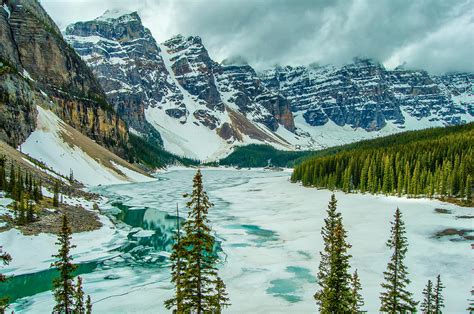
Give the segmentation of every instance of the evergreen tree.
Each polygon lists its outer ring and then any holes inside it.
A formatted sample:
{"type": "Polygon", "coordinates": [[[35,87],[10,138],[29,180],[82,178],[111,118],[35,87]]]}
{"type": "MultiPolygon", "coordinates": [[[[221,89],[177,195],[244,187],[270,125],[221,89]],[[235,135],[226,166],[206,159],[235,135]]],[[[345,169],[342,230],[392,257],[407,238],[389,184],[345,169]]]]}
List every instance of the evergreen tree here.
{"type": "Polygon", "coordinates": [[[90,295],[88,295],[86,301],[86,314],[91,314],[92,312],[92,305],[90,295]]]}
{"type": "Polygon", "coordinates": [[[407,268],[404,263],[404,259],[407,251],[408,244],[405,235],[405,229],[401,211],[397,208],[394,217],[395,219],[392,223],[391,236],[387,242],[387,246],[394,251],[387,266],[387,269],[384,273],[385,282],[381,284],[381,285],[384,290],[380,295],[381,303],[380,312],[397,313],[403,313],[416,311],[415,307],[417,303],[412,298],[412,294],[405,289],[409,283],[407,268]]]}
{"type": "Polygon", "coordinates": [[[170,309],[175,308],[176,313],[183,313],[183,293],[182,278],[184,271],[184,266],[183,259],[186,254],[186,250],[181,241],[180,220],[178,205],[176,207],[176,221],[177,231],[175,237],[176,241],[172,249],[172,253],[170,257],[171,267],[171,281],[175,287],[175,296],[170,299],[165,301],[165,308],[170,309]]]}
{"type": "Polygon", "coordinates": [[[214,300],[215,306],[214,304],[215,312],[216,314],[220,314],[221,313],[223,308],[230,306],[230,300],[226,291],[226,287],[224,283],[220,277],[217,277],[216,284],[215,282],[216,287],[215,302],[214,300]]]}
{"type": "Polygon", "coordinates": [[[189,209],[188,218],[183,226],[185,232],[185,236],[181,240],[186,252],[183,258],[185,273],[179,278],[183,288],[182,292],[183,312],[194,312],[199,314],[216,311],[216,303],[222,304],[223,300],[216,300],[216,294],[217,271],[216,269],[217,257],[213,250],[214,248],[214,238],[211,234],[211,229],[208,225],[209,221],[207,217],[209,208],[213,206],[203,188],[201,171],[198,170],[193,180],[193,191],[191,195],[184,195],[191,198],[186,204],[189,209]]]}
{"type": "Polygon", "coordinates": [[[71,244],[71,236],[72,232],[69,226],[66,215],[63,215],[62,222],[62,227],[58,235],[58,238],[56,243],[59,247],[58,253],[52,256],[57,260],[51,264],[51,267],[55,267],[59,272],[59,278],[55,278],[53,281],[54,296],[56,301],[53,311],[55,313],[62,313],[67,314],[72,313],[72,310],[74,302],[74,295],[75,293],[73,283],[73,273],[76,267],[72,262],[72,257],[70,254],[70,250],[76,246],[71,244]]]}
{"type": "Polygon", "coordinates": [[[56,181],[54,185],[53,194],[53,206],[55,207],[59,207],[59,181],[56,181]]]}
{"type": "MultiPolygon", "coordinates": [[[[3,264],[4,265],[8,265],[12,259],[10,255],[2,250],[2,248],[0,245],[0,260],[3,264]]],[[[5,296],[1,296],[0,299],[0,313],[4,313],[4,312],[8,306],[9,297],[5,296]]],[[[2,283],[8,280],[8,279],[5,275],[0,273],[0,283],[2,283]]]]}
{"type": "Polygon", "coordinates": [[[356,269],[352,277],[351,284],[351,297],[352,295],[351,301],[350,312],[353,313],[362,313],[361,309],[364,305],[364,301],[362,296],[360,292],[362,288],[361,284],[359,279],[357,270],[356,269]]]}
{"type": "Polygon", "coordinates": [[[314,295],[321,313],[338,313],[350,311],[350,307],[353,302],[350,285],[351,277],[348,272],[349,268],[349,260],[351,256],[347,252],[351,246],[346,242],[346,232],[343,227],[341,214],[336,211],[337,207],[337,201],[333,193],[328,206],[327,214],[328,216],[325,220],[325,225],[321,231],[324,243],[324,251],[320,253],[321,258],[318,275],[318,283],[320,288],[314,295]]]}
{"type": "Polygon", "coordinates": [[[472,178],[470,174],[468,174],[467,177],[465,186],[465,194],[464,192],[467,201],[472,202],[472,178]]]}
{"type": "Polygon", "coordinates": [[[434,313],[438,314],[442,312],[441,310],[444,306],[444,299],[442,293],[443,288],[444,290],[444,286],[441,281],[439,273],[436,280],[436,284],[434,288],[434,313]]]}
{"type": "Polygon", "coordinates": [[[73,313],[76,314],[85,314],[84,299],[84,294],[82,286],[82,278],[78,275],[74,294],[74,308],[73,313]]]}
{"type": "Polygon", "coordinates": [[[423,291],[423,300],[421,306],[421,310],[423,314],[430,314],[434,313],[434,299],[433,288],[431,280],[428,280],[428,282],[426,286],[423,291]]]}

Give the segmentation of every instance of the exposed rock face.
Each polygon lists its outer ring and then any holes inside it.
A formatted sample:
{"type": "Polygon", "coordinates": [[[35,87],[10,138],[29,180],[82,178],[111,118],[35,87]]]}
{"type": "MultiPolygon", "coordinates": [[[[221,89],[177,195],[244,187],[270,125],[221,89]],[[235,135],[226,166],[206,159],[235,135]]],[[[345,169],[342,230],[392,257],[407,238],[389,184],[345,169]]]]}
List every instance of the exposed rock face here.
{"type": "Polygon", "coordinates": [[[267,88],[261,81],[252,67],[248,65],[223,65],[215,71],[220,91],[227,95],[226,101],[236,105],[240,112],[252,116],[253,120],[262,123],[275,132],[280,124],[291,131],[295,130],[293,118],[288,101],[283,97],[267,88]]]}
{"type": "Polygon", "coordinates": [[[7,70],[5,65],[0,65],[0,139],[15,147],[21,143],[34,131],[36,124],[36,105],[45,101],[39,95],[32,90],[26,80],[21,76],[12,72],[12,73],[1,72],[7,70]]]}
{"type": "MultiPolygon", "coordinates": [[[[42,92],[55,104],[60,104],[52,107],[60,116],[64,120],[87,135],[120,153],[118,143],[122,144],[126,142],[128,135],[123,121],[118,118],[106,101],[101,87],[88,67],[63,39],[57,27],[41,6],[37,0],[7,0],[1,10],[2,12],[0,19],[0,36],[2,40],[2,55],[3,63],[8,63],[14,73],[18,73],[16,90],[6,87],[13,78],[9,76],[2,76],[1,81],[4,93],[1,98],[8,101],[9,110],[13,112],[19,111],[11,107],[23,102],[23,114],[20,120],[31,125],[20,127],[23,131],[19,137],[10,143],[17,144],[23,140],[34,127],[34,122],[37,100],[43,98],[38,96],[42,92]],[[20,77],[27,81],[29,86],[19,83],[20,77]]],[[[8,125],[4,125],[4,134],[9,134],[8,125]]]]}
{"type": "Polygon", "coordinates": [[[192,37],[184,38],[181,34],[163,43],[167,50],[167,52],[170,56],[171,67],[177,80],[182,87],[192,95],[197,97],[199,100],[204,101],[208,109],[223,112],[224,106],[219,93],[216,87],[215,81],[213,73],[218,66],[209,56],[207,51],[203,45],[200,37],[192,37]]]}
{"type": "Polygon", "coordinates": [[[107,11],[104,15],[92,21],[75,23],[66,28],[65,38],[70,44],[92,69],[105,92],[110,103],[114,105],[116,111],[128,124],[132,128],[147,137],[161,142],[159,134],[145,119],[144,110],[149,106],[156,106],[168,95],[174,95],[178,92],[177,87],[167,81],[168,72],[160,55],[160,50],[149,30],[143,27],[140,18],[136,12],[123,15],[117,15],[117,11],[107,11]]]}
{"type": "Polygon", "coordinates": [[[459,86],[466,97],[467,85],[473,86],[472,75],[463,74],[434,77],[423,71],[414,71],[399,69],[391,71],[385,69],[382,65],[366,59],[356,59],[354,63],[338,68],[329,66],[321,67],[279,67],[263,72],[260,76],[267,86],[273,90],[282,93],[290,101],[293,112],[301,111],[305,120],[309,125],[316,126],[324,125],[330,120],[340,126],[349,125],[354,128],[362,128],[369,131],[378,130],[384,127],[388,121],[403,127],[405,120],[403,112],[417,119],[426,118],[433,122],[437,121],[447,125],[462,123],[462,116],[470,111],[472,106],[453,99],[457,90],[451,83],[455,76],[459,81],[454,85],[459,86]]]}
{"type": "MultiPolygon", "coordinates": [[[[186,37],[178,35],[157,46],[149,30],[143,27],[139,16],[135,13],[127,13],[116,11],[109,11],[93,21],[75,23],[66,28],[65,38],[89,66],[97,77],[109,100],[121,117],[127,121],[129,126],[143,135],[160,132],[172,146],[167,148],[174,149],[176,140],[188,142],[190,137],[201,134],[209,140],[212,136],[224,146],[243,141],[247,138],[288,145],[286,141],[273,134],[281,125],[291,131],[295,129],[292,114],[286,99],[265,87],[251,67],[242,69],[243,77],[234,76],[228,67],[222,66],[212,60],[199,37],[186,37]],[[249,121],[242,124],[265,129],[258,131],[240,127],[243,118],[249,121]],[[229,107],[240,112],[239,119],[230,119],[229,107]],[[228,81],[229,86],[221,85],[221,81],[228,81]],[[239,121],[239,128],[231,121],[239,121]]],[[[173,151],[178,154],[187,154],[191,150],[186,148],[186,152],[173,151]]],[[[190,157],[203,158],[199,155],[190,157]]]]}
{"type": "Polygon", "coordinates": [[[143,136],[158,138],[160,132],[165,148],[177,154],[200,159],[211,159],[227,152],[234,145],[245,143],[268,143],[284,149],[311,149],[331,146],[407,129],[462,123],[473,120],[474,109],[472,91],[473,79],[471,74],[455,74],[436,77],[423,72],[400,69],[390,71],[372,60],[358,59],[344,67],[323,66],[277,67],[259,74],[250,66],[239,59],[219,64],[212,60],[200,37],[178,35],[158,45],[135,13],[109,11],[93,21],[75,23],[67,28],[65,37],[96,75],[109,100],[128,125],[143,136]]]}

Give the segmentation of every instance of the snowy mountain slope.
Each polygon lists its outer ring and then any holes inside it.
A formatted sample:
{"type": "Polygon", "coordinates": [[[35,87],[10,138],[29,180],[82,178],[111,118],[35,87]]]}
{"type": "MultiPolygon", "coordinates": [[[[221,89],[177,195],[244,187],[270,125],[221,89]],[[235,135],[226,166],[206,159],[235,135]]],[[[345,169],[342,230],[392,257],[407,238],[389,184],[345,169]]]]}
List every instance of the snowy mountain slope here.
{"type": "Polygon", "coordinates": [[[294,127],[292,114],[285,99],[263,86],[253,69],[249,68],[248,84],[240,85],[233,79],[233,86],[226,87],[222,82],[230,82],[231,75],[229,70],[214,62],[209,56],[199,37],[185,37],[178,35],[160,45],[156,44],[148,29],[144,28],[136,12],[123,14],[109,10],[102,16],[92,21],[75,23],[67,27],[65,37],[78,54],[88,63],[97,77],[109,100],[114,105],[118,112],[129,124],[130,130],[145,137],[151,130],[146,125],[151,125],[160,132],[165,149],[179,155],[205,160],[213,160],[228,154],[233,146],[254,143],[267,143],[281,149],[294,149],[290,142],[296,136],[290,132],[274,133],[280,129],[285,128],[292,131],[294,127]]]}
{"type": "Polygon", "coordinates": [[[401,129],[412,129],[406,122],[407,117],[419,120],[421,125],[425,125],[421,120],[426,118],[433,122],[430,126],[459,124],[474,121],[474,97],[473,93],[474,75],[469,73],[449,74],[438,77],[429,75],[426,71],[407,70],[402,68],[387,70],[380,64],[368,59],[355,59],[354,62],[339,68],[331,66],[319,66],[277,67],[263,72],[259,75],[268,87],[283,94],[290,101],[293,112],[301,112],[306,123],[312,126],[324,126],[331,121],[342,128],[347,125],[354,129],[362,128],[368,131],[378,131],[391,123],[396,125],[401,129]]]}
{"type": "Polygon", "coordinates": [[[367,59],[358,59],[339,68],[332,66],[318,66],[278,67],[259,73],[246,63],[225,60],[220,64],[211,59],[200,37],[178,35],[158,45],[148,29],[143,26],[137,12],[107,11],[103,16],[91,21],[75,23],[67,27],[65,38],[90,67],[121,117],[128,122],[130,131],[145,137],[162,138],[164,148],[173,153],[206,161],[222,158],[236,146],[252,143],[266,143],[283,150],[317,149],[414,129],[469,122],[474,120],[473,75],[468,73],[433,76],[426,72],[402,69],[388,70],[378,63],[367,59]]]}
{"type": "Polygon", "coordinates": [[[110,152],[73,128],[66,124],[61,120],[51,111],[38,106],[37,128],[19,148],[22,152],[31,156],[43,162],[57,172],[68,177],[72,169],[75,179],[87,185],[112,184],[131,182],[136,182],[149,181],[154,179],[145,174],[139,169],[131,165],[119,157],[110,152]]]}

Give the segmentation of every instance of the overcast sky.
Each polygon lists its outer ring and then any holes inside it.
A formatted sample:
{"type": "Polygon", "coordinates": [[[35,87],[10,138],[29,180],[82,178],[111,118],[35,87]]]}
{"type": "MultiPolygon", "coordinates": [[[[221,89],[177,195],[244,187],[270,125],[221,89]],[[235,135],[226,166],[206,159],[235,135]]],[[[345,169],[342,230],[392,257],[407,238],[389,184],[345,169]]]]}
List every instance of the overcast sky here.
{"type": "Polygon", "coordinates": [[[40,0],[43,6],[63,30],[69,23],[89,20],[101,15],[107,9],[127,9],[139,12],[145,26],[149,28],[157,41],[161,42],[176,34],[201,36],[212,58],[219,62],[227,58],[242,57],[259,70],[278,64],[293,65],[314,63],[339,65],[349,62],[355,57],[369,57],[384,63],[389,68],[405,63],[407,67],[425,69],[433,73],[453,71],[474,71],[474,0],[132,0],[40,0]]]}

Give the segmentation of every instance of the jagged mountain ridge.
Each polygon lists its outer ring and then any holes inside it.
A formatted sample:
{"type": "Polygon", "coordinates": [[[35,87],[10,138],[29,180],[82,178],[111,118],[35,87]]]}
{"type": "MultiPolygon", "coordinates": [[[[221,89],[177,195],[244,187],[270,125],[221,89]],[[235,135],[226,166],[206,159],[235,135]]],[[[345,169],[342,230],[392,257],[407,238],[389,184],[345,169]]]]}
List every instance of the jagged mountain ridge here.
{"type": "Polygon", "coordinates": [[[453,74],[434,77],[423,71],[397,69],[390,71],[372,60],[359,59],[340,68],[325,66],[278,67],[259,73],[247,64],[220,64],[211,59],[200,37],[178,35],[158,45],[147,28],[143,26],[137,13],[110,11],[95,20],[72,24],[66,30],[65,38],[89,65],[99,80],[109,99],[134,130],[146,137],[148,132],[144,125],[151,125],[162,135],[165,148],[175,153],[201,159],[215,159],[228,153],[233,146],[251,143],[269,143],[281,149],[312,149],[341,144],[404,130],[463,123],[473,120],[473,74],[453,74]],[[134,80],[137,72],[141,80],[134,80]]]}
{"type": "Polygon", "coordinates": [[[382,65],[369,59],[355,59],[354,63],[338,68],[330,66],[318,67],[306,66],[290,67],[278,67],[265,71],[260,74],[261,79],[273,90],[281,93],[290,100],[293,112],[302,112],[305,122],[312,126],[320,126],[325,124],[330,120],[339,126],[349,125],[353,128],[362,128],[369,131],[380,130],[389,122],[404,128],[407,114],[419,120],[425,118],[437,125],[449,125],[458,124],[472,120],[474,105],[474,99],[472,89],[474,82],[474,74],[465,73],[431,76],[425,71],[406,70],[401,68],[388,70],[382,65]]]}
{"type": "Polygon", "coordinates": [[[284,149],[291,149],[293,145],[289,141],[273,132],[281,128],[286,128],[291,137],[296,136],[289,131],[294,130],[294,123],[289,104],[285,99],[269,89],[262,83],[253,69],[249,67],[239,68],[222,66],[212,60],[199,37],[186,37],[178,35],[158,45],[141,22],[136,12],[122,14],[116,11],[109,11],[93,21],[75,23],[66,28],[65,37],[70,44],[89,65],[98,78],[109,99],[133,129],[146,137],[147,131],[143,125],[153,125],[163,138],[165,148],[175,153],[201,159],[215,158],[227,153],[234,145],[246,143],[270,143],[284,149]],[[237,71],[247,78],[244,84],[236,76],[237,71]],[[202,141],[206,141],[207,146],[203,147],[202,141]]]}

